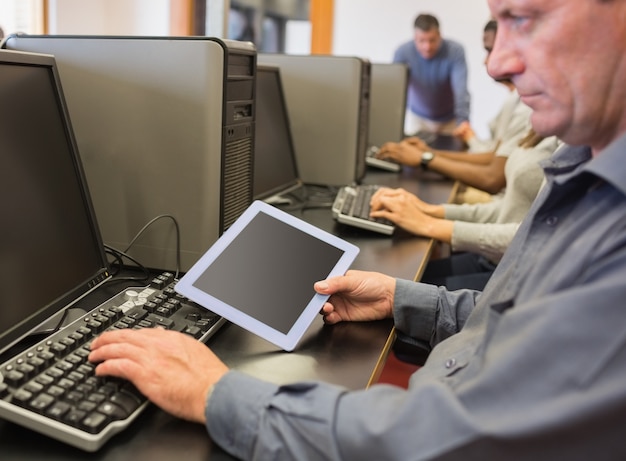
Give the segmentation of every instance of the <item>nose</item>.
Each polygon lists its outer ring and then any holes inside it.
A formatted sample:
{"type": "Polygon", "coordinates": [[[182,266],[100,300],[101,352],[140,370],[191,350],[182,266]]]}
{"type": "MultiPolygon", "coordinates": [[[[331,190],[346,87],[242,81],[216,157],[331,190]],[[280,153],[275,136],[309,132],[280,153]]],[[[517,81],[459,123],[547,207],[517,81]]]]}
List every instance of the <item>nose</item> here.
{"type": "Polygon", "coordinates": [[[486,59],[487,71],[491,77],[497,80],[506,79],[511,79],[516,75],[524,72],[524,65],[520,51],[515,43],[514,38],[507,34],[503,27],[499,26],[495,42],[492,50],[486,59]]]}

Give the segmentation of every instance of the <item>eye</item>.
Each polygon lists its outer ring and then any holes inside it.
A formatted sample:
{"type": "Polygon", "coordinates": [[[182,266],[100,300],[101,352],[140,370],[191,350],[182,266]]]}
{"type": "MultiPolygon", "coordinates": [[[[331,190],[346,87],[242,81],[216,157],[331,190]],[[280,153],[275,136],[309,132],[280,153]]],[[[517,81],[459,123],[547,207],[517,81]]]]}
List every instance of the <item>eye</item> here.
{"type": "Polygon", "coordinates": [[[521,30],[527,28],[532,18],[529,14],[519,13],[509,11],[502,15],[502,17],[498,19],[498,25],[506,27],[512,30],[521,30]]]}
{"type": "Polygon", "coordinates": [[[530,19],[529,17],[525,16],[516,16],[512,18],[512,20],[514,24],[517,28],[520,28],[527,24],[530,19]]]}

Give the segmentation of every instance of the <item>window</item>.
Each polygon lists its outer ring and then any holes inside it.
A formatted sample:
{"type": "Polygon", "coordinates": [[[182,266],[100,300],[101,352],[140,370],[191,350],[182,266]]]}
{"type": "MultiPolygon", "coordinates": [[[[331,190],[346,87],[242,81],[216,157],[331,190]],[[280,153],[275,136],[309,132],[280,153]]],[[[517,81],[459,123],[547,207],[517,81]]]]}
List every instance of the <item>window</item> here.
{"type": "Polygon", "coordinates": [[[14,33],[22,32],[32,34],[40,34],[44,33],[44,0],[2,0],[0,3],[0,27],[3,31],[5,36],[14,33]]]}

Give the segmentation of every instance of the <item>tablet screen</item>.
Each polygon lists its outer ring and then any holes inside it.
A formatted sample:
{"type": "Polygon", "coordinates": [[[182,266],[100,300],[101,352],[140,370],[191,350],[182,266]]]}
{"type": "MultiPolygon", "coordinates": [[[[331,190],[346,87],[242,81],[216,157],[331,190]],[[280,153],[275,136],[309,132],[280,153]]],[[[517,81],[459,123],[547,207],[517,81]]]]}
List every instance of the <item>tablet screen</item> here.
{"type": "Polygon", "coordinates": [[[287,350],[292,350],[328,298],[314,292],[313,284],[330,276],[344,273],[357,255],[359,248],[261,201],[256,201],[224,234],[178,283],[176,289],[184,295],[235,323],[287,350]]]}

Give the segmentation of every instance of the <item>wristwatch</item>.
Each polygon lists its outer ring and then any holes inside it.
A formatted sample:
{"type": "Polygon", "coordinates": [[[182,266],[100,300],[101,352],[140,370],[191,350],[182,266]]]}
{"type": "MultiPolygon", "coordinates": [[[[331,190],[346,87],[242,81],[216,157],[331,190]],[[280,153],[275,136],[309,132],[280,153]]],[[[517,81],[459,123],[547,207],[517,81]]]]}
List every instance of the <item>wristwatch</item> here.
{"type": "Polygon", "coordinates": [[[428,168],[428,164],[432,161],[434,157],[433,153],[429,151],[426,151],[421,154],[421,160],[420,164],[423,170],[427,170],[428,168]]]}

